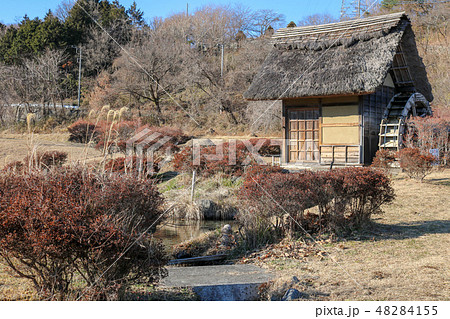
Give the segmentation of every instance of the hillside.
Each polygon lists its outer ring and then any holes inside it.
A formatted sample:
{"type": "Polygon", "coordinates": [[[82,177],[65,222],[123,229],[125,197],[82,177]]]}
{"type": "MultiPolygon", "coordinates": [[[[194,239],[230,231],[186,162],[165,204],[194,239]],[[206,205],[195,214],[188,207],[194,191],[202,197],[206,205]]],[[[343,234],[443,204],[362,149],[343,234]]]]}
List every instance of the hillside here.
{"type": "MultiPolygon", "coordinates": [[[[99,113],[105,104],[116,110],[126,107],[130,112],[129,117],[139,117],[144,124],[177,126],[189,132],[200,134],[215,132],[223,135],[275,131],[279,129],[280,111],[274,106],[266,116],[253,123],[268,105],[248,102],[242,96],[271,48],[268,40],[274,29],[286,26],[283,17],[272,10],[254,11],[238,6],[209,6],[199,9],[189,15],[177,14],[147,23],[142,18],[142,12],[135,6],[128,9],[116,2],[110,2],[100,10],[96,0],[79,0],[80,4],[93,12],[99,10],[102,30],[77,5],[70,8],[64,17],[49,12],[43,20],[25,18],[16,26],[0,26],[0,84],[1,94],[0,121],[5,128],[25,120],[26,114],[35,112],[38,122],[53,118],[55,123],[71,122],[76,117],[99,113]],[[81,112],[59,110],[55,104],[77,104],[78,60],[80,53],[82,60],[81,98],[81,112]],[[262,11],[266,14],[264,20],[261,15],[262,11]]],[[[373,9],[372,15],[376,15],[405,10],[412,21],[420,54],[426,66],[434,96],[433,107],[446,109],[449,105],[449,66],[448,26],[450,4],[443,3],[426,6],[416,5],[396,5],[373,9]]],[[[330,16],[318,14],[298,22],[298,26],[334,21],[330,16]]]]}

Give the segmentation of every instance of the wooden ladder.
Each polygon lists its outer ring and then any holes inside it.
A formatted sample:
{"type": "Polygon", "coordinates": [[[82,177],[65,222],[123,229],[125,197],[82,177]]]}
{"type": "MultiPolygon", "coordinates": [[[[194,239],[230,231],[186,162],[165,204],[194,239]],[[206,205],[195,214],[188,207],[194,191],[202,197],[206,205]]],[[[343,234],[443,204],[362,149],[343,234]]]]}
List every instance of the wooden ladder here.
{"type": "Polygon", "coordinates": [[[383,119],[380,124],[379,141],[379,145],[378,145],[380,149],[389,149],[398,151],[401,143],[402,137],[401,131],[402,119],[400,119],[395,123],[390,123],[387,119],[383,119]]]}

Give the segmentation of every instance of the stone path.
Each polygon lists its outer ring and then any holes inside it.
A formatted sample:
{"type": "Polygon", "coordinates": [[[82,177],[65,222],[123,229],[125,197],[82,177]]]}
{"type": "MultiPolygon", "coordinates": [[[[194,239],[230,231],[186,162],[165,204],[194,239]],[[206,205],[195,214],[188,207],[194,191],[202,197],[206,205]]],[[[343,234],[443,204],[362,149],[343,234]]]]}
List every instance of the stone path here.
{"type": "Polygon", "coordinates": [[[169,275],[161,282],[168,287],[192,287],[194,292],[198,294],[201,300],[221,301],[224,300],[236,301],[243,300],[258,300],[258,289],[260,285],[267,282],[272,279],[272,274],[265,270],[253,265],[237,264],[235,265],[199,266],[191,267],[168,267],[169,275]]]}

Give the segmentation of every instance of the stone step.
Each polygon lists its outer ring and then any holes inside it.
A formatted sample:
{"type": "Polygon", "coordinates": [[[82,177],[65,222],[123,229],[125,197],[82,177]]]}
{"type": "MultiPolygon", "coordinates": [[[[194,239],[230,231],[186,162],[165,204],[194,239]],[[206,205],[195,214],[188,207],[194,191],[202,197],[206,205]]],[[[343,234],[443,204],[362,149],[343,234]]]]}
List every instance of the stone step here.
{"type": "Polygon", "coordinates": [[[169,275],[161,281],[163,285],[169,287],[191,287],[201,300],[208,301],[245,301],[258,300],[258,295],[259,287],[273,278],[272,274],[266,270],[253,265],[243,264],[235,264],[231,265],[202,266],[186,267],[168,267],[169,275]]]}

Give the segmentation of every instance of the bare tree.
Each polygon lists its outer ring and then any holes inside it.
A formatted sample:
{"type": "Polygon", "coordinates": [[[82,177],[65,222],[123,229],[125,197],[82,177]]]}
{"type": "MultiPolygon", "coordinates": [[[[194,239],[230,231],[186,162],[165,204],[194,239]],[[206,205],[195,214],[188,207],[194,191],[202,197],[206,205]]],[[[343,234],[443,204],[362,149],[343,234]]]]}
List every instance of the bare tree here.
{"type": "Polygon", "coordinates": [[[227,47],[224,59],[227,63],[225,64],[223,72],[221,72],[221,65],[218,50],[198,51],[189,51],[190,55],[189,60],[191,73],[189,78],[190,86],[194,86],[200,90],[206,97],[205,103],[209,114],[218,114],[223,113],[227,114],[230,122],[234,125],[238,124],[244,115],[247,103],[242,96],[243,92],[250,84],[254,75],[265,58],[270,48],[266,39],[244,40],[239,47],[227,47]]]}
{"type": "Polygon", "coordinates": [[[74,5],[75,4],[75,0],[63,0],[58,6],[55,11],[55,15],[60,21],[64,22],[69,15],[70,11],[74,5]]]}
{"type": "Polygon", "coordinates": [[[230,43],[234,38],[237,33],[236,27],[233,22],[233,12],[226,6],[206,6],[198,10],[190,17],[189,22],[191,28],[190,37],[192,41],[199,45],[204,45],[208,47],[214,46],[218,44],[230,43]]]}
{"type": "Polygon", "coordinates": [[[428,76],[433,89],[434,100],[433,103],[436,106],[442,106],[447,107],[450,103],[450,96],[448,93],[448,88],[450,85],[450,79],[448,71],[450,67],[450,61],[448,58],[450,54],[449,41],[449,33],[450,5],[445,4],[436,4],[429,10],[427,14],[422,14],[412,17],[412,24],[416,35],[419,52],[427,69],[428,76]]]}
{"type": "Polygon", "coordinates": [[[253,24],[252,31],[255,36],[263,36],[266,32],[269,27],[276,29],[280,27],[285,26],[286,22],[285,21],[285,17],[283,14],[279,14],[273,10],[260,10],[255,13],[253,17],[254,20],[253,24]]]}
{"type": "Polygon", "coordinates": [[[340,21],[339,20],[328,14],[315,14],[306,17],[298,22],[297,25],[299,26],[318,25],[331,23],[336,22],[340,21]]]}
{"type": "Polygon", "coordinates": [[[8,120],[7,116],[8,110],[12,110],[12,103],[13,99],[12,97],[13,91],[10,86],[11,80],[11,67],[4,65],[0,63],[0,92],[2,92],[0,95],[0,121],[3,126],[8,120]]]}
{"type": "MultiPolygon", "coordinates": [[[[49,107],[53,106],[55,114],[58,114],[57,104],[63,104],[64,94],[65,90],[63,90],[62,85],[64,74],[61,66],[69,58],[61,51],[49,50],[35,59],[31,60],[25,61],[24,65],[25,79],[29,88],[29,99],[34,102],[39,102],[43,108],[44,116],[49,115],[49,107]]],[[[61,113],[63,110],[61,107],[61,113]]]]}
{"type": "Polygon", "coordinates": [[[54,115],[61,115],[63,111],[62,107],[58,113],[57,104],[61,104],[67,95],[67,90],[63,87],[67,84],[64,83],[65,75],[61,65],[68,60],[66,56],[62,51],[48,51],[34,59],[25,60],[22,66],[1,66],[0,75],[0,86],[2,93],[2,102],[10,107],[16,105],[15,121],[19,120],[25,113],[36,113],[40,112],[44,117],[50,115],[50,108],[53,107],[54,115]]]}
{"type": "Polygon", "coordinates": [[[138,105],[149,101],[153,103],[157,114],[161,120],[162,106],[162,99],[172,92],[176,91],[179,86],[178,76],[182,70],[183,60],[183,50],[186,50],[187,45],[184,39],[178,39],[170,36],[163,27],[149,32],[146,36],[137,43],[131,43],[126,47],[126,51],[115,62],[113,76],[115,80],[115,86],[123,92],[131,95],[138,101],[138,105]]]}
{"type": "Polygon", "coordinates": [[[231,8],[232,12],[231,11],[232,17],[232,23],[234,30],[241,31],[248,37],[252,36],[253,26],[255,18],[255,12],[251,9],[241,4],[236,4],[231,8]]]}

